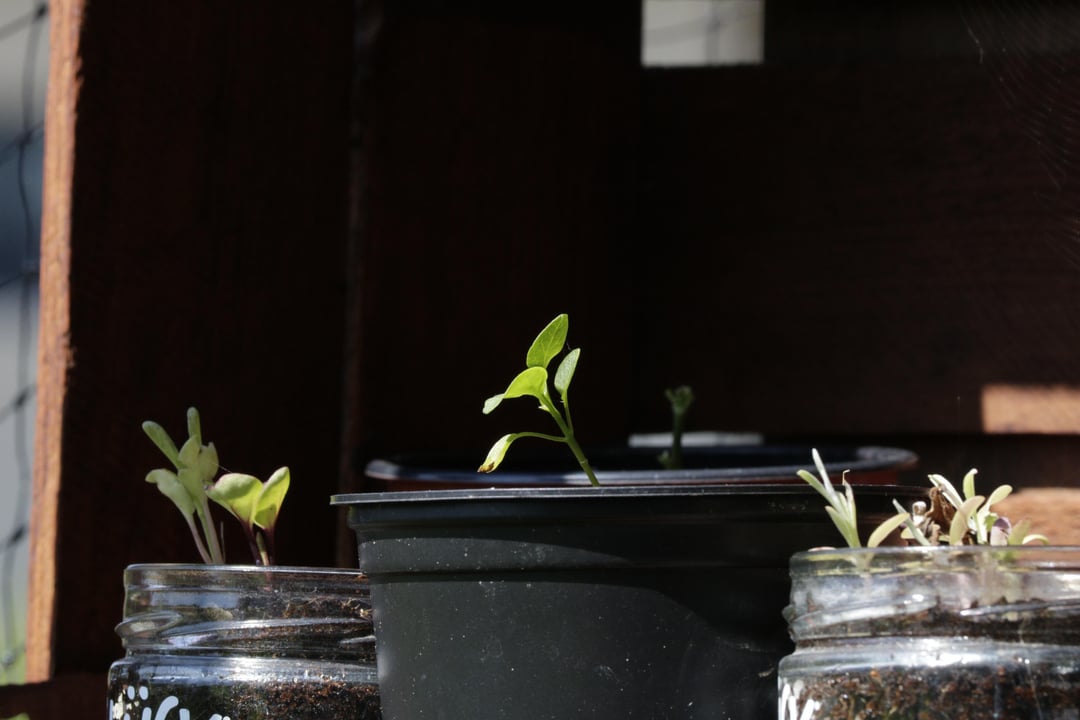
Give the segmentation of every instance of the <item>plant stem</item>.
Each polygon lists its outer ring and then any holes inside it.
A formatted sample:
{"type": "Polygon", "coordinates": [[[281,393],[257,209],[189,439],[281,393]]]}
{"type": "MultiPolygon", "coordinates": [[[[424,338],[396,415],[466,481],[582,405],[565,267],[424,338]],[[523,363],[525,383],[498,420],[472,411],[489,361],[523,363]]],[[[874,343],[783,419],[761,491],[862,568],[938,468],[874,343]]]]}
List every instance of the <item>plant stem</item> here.
{"type": "Polygon", "coordinates": [[[212,560],[203,542],[197,527],[194,522],[192,515],[184,515],[197,547],[197,549],[201,557],[206,564],[211,564],[212,560]]]}
{"type": "Polygon", "coordinates": [[[220,564],[224,563],[224,557],[216,530],[212,525],[211,516],[207,499],[204,494],[199,500],[196,508],[207,543],[211,559],[213,563],[220,564]]]}
{"type": "Polygon", "coordinates": [[[553,418],[563,434],[562,440],[567,444],[583,470],[586,474],[592,486],[596,487],[600,484],[589,462],[582,449],[576,440],[569,417],[569,408],[566,407],[567,420],[565,419],[548,397],[544,397],[542,401],[544,408],[553,418]]]}

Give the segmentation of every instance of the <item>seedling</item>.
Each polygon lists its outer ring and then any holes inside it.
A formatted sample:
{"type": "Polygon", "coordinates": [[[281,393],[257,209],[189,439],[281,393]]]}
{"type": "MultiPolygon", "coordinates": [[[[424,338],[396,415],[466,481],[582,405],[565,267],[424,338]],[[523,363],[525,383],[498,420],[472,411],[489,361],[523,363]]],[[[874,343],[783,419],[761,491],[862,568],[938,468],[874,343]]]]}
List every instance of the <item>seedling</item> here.
{"type": "Polygon", "coordinates": [[[219,468],[218,455],[213,443],[203,444],[200,416],[194,406],[187,411],[188,438],[179,450],[167,432],[157,422],[147,421],[142,425],[144,431],[175,467],[175,471],[163,468],[150,471],[145,478],[176,505],[187,523],[202,560],[209,564],[225,563],[223,543],[211,513],[210,500],[223,507],[242,524],[256,564],[271,566],[274,562],[274,531],[280,509],[289,486],[290,475],[287,467],[278,468],[264,484],[254,476],[238,473],[226,473],[215,481],[219,468]]]}
{"type": "Polygon", "coordinates": [[[663,452],[659,457],[659,461],[666,470],[675,470],[683,468],[682,439],[685,427],[685,418],[690,406],[693,402],[694,396],[691,387],[683,385],[673,389],[666,389],[665,396],[671,405],[673,426],[671,448],[663,452]]]}
{"type": "MultiPolygon", "coordinates": [[[[915,501],[910,512],[893,500],[898,513],[880,524],[868,538],[867,547],[876,547],[898,528],[903,527],[900,538],[910,545],[1020,545],[1035,542],[1048,543],[1044,535],[1030,533],[1030,522],[1025,520],[1012,527],[1008,519],[992,511],[991,507],[1013,492],[1010,485],[999,486],[987,497],[976,494],[974,484],[976,469],[971,469],[962,481],[963,495],[942,475],[931,475],[930,507],[923,501],[915,501]]],[[[846,479],[842,479],[843,492],[838,491],[830,480],[818,451],[814,449],[811,454],[820,477],[806,470],[799,470],[797,474],[829,502],[826,511],[850,547],[860,547],[854,494],[846,479]]]]}
{"type": "Polygon", "coordinates": [[[549,323],[533,341],[526,354],[526,368],[515,377],[504,392],[488,398],[484,403],[483,412],[488,415],[506,399],[521,397],[531,397],[539,401],[541,410],[549,414],[555,422],[561,435],[527,431],[504,435],[493,444],[479,472],[493,472],[502,462],[511,444],[520,438],[531,437],[566,444],[593,485],[599,486],[595,473],[575,437],[570,410],[568,391],[580,356],[580,348],[569,350],[560,362],[550,383],[558,394],[562,409],[556,405],[549,387],[549,365],[565,348],[568,329],[568,315],[560,314],[549,323]]]}

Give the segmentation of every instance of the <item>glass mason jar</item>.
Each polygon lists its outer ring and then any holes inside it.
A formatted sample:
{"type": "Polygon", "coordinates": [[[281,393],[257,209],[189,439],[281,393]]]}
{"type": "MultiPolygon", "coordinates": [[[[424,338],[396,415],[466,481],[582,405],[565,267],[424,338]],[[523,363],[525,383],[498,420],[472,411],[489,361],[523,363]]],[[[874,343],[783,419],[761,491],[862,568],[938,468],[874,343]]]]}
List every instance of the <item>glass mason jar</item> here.
{"type": "Polygon", "coordinates": [[[128,566],[124,575],[126,594],[123,619],[117,628],[127,655],[113,664],[108,675],[107,720],[260,720],[266,718],[297,720],[372,720],[380,717],[373,634],[366,580],[356,571],[317,568],[149,564],[128,566]]]}
{"type": "Polygon", "coordinates": [[[784,613],[797,648],[779,664],[779,715],[780,720],[883,719],[1015,720],[1076,718],[1080,712],[1080,547],[938,547],[820,550],[797,554],[791,559],[791,603],[784,613]]]}

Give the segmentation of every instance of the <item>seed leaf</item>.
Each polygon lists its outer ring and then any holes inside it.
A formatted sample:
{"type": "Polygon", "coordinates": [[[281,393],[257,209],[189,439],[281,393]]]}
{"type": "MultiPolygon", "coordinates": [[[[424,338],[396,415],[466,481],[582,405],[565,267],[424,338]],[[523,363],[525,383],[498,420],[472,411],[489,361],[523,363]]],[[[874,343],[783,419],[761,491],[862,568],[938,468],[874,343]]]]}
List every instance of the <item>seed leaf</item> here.
{"type": "Polygon", "coordinates": [[[557,316],[536,336],[527,353],[526,364],[528,368],[547,368],[551,361],[564,347],[568,331],[568,315],[564,313],[557,316]]]}
{"type": "Polygon", "coordinates": [[[890,534],[909,520],[910,514],[905,511],[889,518],[878,525],[868,538],[867,547],[871,548],[878,547],[890,534]]]}
{"type": "Polygon", "coordinates": [[[188,434],[190,438],[195,438],[197,444],[202,445],[202,437],[200,416],[198,410],[194,407],[189,407],[186,414],[187,422],[188,434]]]}
{"type": "Polygon", "coordinates": [[[166,469],[155,469],[147,474],[146,481],[156,485],[161,493],[170,499],[184,515],[190,517],[195,511],[194,501],[189,493],[179,481],[176,474],[166,469]]]}
{"type": "Polygon", "coordinates": [[[576,369],[577,363],[580,356],[580,348],[575,348],[565,356],[558,366],[554,380],[554,385],[561,397],[565,398],[570,384],[576,369]]]}
{"type": "Polygon", "coordinates": [[[239,473],[228,473],[223,475],[210,487],[206,491],[207,496],[226,509],[245,524],[251,526],[257,500],[262,489],[262,484],[255,476],[239,473]]]}
{"type": "Polygon", "coordinates": [[[179,463],[179,454],[176,445],[169,435],[160,424],[152,421],[145,421],[142,425],[143,431],[176,467],[179,463]]]}
{"type": "Polygon", "coordinates": [[[489,451],[483,464],[479,467],[478,471],[488,473],[496,470],[503,460],[507,451],[512,443],[518,436],[514,434],[507,434],[497,440],[489,451]]]}
{"type": "Polygon", "coordinates": [[[273,473],[263,486],[257,500],[253,516],[254,525],[266,529],[271,529],[275,526],[277,517],[290,484],[290,473],[288,467],[281,467],[273,473]]]}
{"type": "Polygon", "coordinates": [[[547,384],[548,374],[546,369],[542,367],[530,367],[518,374],[511,382],[507,389],[502,395],[507,399],[525,396],[530,396],[541,399],[547,395],[547,384]]]}

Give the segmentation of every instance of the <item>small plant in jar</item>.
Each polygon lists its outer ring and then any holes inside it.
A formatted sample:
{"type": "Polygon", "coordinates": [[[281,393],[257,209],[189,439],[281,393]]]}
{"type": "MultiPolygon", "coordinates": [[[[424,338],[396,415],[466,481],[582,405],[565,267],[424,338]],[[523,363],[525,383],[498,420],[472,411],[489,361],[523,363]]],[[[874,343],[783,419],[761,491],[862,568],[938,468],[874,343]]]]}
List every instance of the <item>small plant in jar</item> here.
{"type": "Polygon", "coordinates": [[[109,668],[107,705],[109,719],[181,717],[197,720],[328,720],[342,717],[375,720],[382,716],[376,675],[372,623],[367,580],[355,570],[275,565],[275,526],[291,480],[288,467],[279,468],[264,482],[251,475],[233,472],[221,474],[215,444],[204,442],[199,412],[191,407],[187,413],[188,439],[179,447],[159,424],[147,421],[142,428],[173,466],[151,470],[145,477],[180,510],[204,564],[137,564],[126,567],[124,616],[117,628],[127,654],[109,668]],[[241,524],[252,555],[252,564],[226,564],[222,533],[211,510],[222,507],[241,524]]]}
{"type": "Polygon", "coordinates": [[[1080,709],[1080,659],[1075,652],[1080,626],[1072,609],[1080,604],[1080,549],[1052,547],[1024,521],[1014,525],[994,509],[1012,490],[1004,484],[985,496],[975,493],[975,470],[968,472],[959,489],[941,475],[931,475],[928,499],[898,510],[872,533],[864,547],[854,528],[856,498],[845,482],[838,491],[815,456],[818,475],[803,470],[799,475],[828,501],[827,511],[849,547],[813,549],[791,558],[791,603],[784,613],[797,649],[780,662],[778,717],[782,720],[835,720],[851,718],[897,720],[1003,718],[1014,720],[1076,716],[1080,709]]]}

